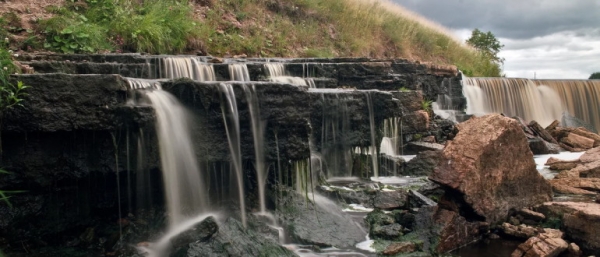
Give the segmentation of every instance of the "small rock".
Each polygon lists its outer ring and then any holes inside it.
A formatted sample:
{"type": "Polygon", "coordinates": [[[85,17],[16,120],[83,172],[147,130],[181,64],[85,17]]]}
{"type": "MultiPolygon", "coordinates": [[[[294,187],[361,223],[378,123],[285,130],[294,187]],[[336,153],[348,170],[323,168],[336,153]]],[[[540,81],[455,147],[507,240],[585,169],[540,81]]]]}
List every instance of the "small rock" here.
{"type": "Polygon", "coordinates": [[[570,243],[568,247],[567,252],[568,252],[567,257],[578,257],[582,255],[582,252],[580,248],[577,244],[573,243],[570,243]]]}
{"type": "Polygon", "coordinates": [[[517,238],[522,239],[527,239],[534,236],[538,234],[538,231],[533,227],[532,227],[525,225],[515,226],[508,223],[503,223],[501,228],[502,228],[504,234],[517,238]]]}
{"type": "Polygon", "coordinates": [[[395,255],[401,253],[411,253],[417,250],[417,245],[413,242],[396,242],[391,244],[383,251],[383,255],[395,255]]]}
{"type": "Polygon", "coordinates": [[[519,245],[515,251],[511,255],[511,257],[555,257],[557,256],[568,248],[568,243],[562,239],[562,233],[558,230],[549,230],[545,233],[542,233],[537,236],[529,238],[527,241],[519,245]]]}
{"type": "Polygon", "coordinates": [[[524,208],[524,209],[519,210],[518,213],[520,215],[525,219],[528,219],[537,222],[539,222],[545,219],[546,218],[544,214],[527,209],[524,208]]]}
{"type": "Polygon", "coordinates": [[[405,206],[407,202],[407,192],[404,190],[398,190],[394,191],[378,191],[373,199],[373,206],[380,209],[389,210],[397,209],[401,208],[405,206]]]}
{"type": "Polygon", "coordinates": [[[222,63],[225,61],[221,58],[217,57],[214,57],[208,61],[211,63],[222,63]]]}

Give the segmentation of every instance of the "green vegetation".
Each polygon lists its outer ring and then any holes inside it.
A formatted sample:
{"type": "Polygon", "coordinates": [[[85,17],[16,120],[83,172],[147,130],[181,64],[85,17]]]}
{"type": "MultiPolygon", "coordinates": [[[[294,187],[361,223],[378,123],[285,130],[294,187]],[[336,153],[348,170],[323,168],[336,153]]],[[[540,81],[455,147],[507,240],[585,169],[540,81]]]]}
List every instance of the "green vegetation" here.
{"type": "Polygon", "coordinates": [[[426,111],[429,115],[430,113],[430,117],[434,117],[432,116],[431,115],[433,110],[432,109],[432,105],[433,101],[429,100],[425,100],[421,101],[421,106],[422,110],[426,111]]]}
{"type": "Polygon", "coordinates": [[[46,34],[46,41],[44,46],[49,49],[65,53],[79,53],[105,51],[128,51],[154,53],[180,53],[191,43],[187,40],[194,37],[196,24],[192,19],[193,10],[187,1],[165,0],[137,1],[123,0],[82,0],[69,2],[65,6],[54,8],[55,17],[42,22],[41,27],[46,34]]]}
{"type": "Polygon", "coordinates": [[[410,90],[409,89],[405,87],[403,87],[399,88],[399,91],[402,92],[409,92],[410,90]]]}
{"type": "Polygon", "coordinates": [[[589,78],[590,79],[600,79],[600,72],[594,72],[596,73],[592,73],[589,78]]]}
{"type": "Polygon", "coordinates": [[[38,38],[44,38],[46,49],[67,53],[106,52],[142,52],[158,54],[196,53],[226,56],[244,55],[251,57],[350,57],[403,58],[428,63],[457,65],[467,76],[500,76],[500,68],[497,62],[452,36],[441,27],[406,11],[400,7],[385,1],[353,0],[198,0],[191,2],[184,0],[68,0],[64,6],[50,8],[56,16],[41,22],[36,34],[28,39],[27,48],[35,48],[38,38]]]}
{"type": "Polygon", "coordinates": [[[500,74],[501,70],[500,65],[504,62],[504,58],[499,57],[498,54],[504,46],[499,41],[490,31],[486,32],[483,32],[478,29],[474,29],[472,33],[470,38],[466,40],[467,44],[475,48],[478,52],[481,58],[489,60],[490,65],[487,66],[488,69],[492,69],[488,72],[492,73],[496,73],[500,74]]]}

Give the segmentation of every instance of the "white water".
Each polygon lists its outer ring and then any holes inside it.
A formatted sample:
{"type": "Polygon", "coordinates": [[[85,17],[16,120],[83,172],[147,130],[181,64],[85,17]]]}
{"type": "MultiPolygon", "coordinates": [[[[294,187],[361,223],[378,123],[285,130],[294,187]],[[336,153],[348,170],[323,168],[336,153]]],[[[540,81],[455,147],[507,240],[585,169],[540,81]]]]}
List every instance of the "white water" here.
{"type": "Polygon", "coordinates": [[[272,78],[273,77],[277,77],[284,76],[285,74],[285,66],[283,63],[269,62],[270,63],[265,63],[264,65],[268,73],[268,76],[272,78]]]}
{"type": "Polygon", "coordinates": [[[369,91],[366,92],[366,94],[370,125],[371,143],[371,154],[372,166],[374,177],[378,177],[379,175],[379,170],[378,157],[376,143],[377,145],[375,133],[374,110],[372,99],[371,95],[369,91]]]}
{"type": "Polygon", "coordinates": [[[146,91],[146,96],[152,104],[156,113],[156,126],[158,137],[162,172],[165,186],[166,200],[170,221],[170,228],[173,228],[189,217],[195,216],[206,210],[207,206],[206,192],[204,192],[204,185],[200,175],[201,172],[197,164],[195,151],[193,147],[188,123],[189,117],[187,111],[174,96],[165,91],[160,90],[146,91]]]}
{"type": "Polygon", "coordinates": [[[159,257],[168,256],[171,245],[171,239],[186,231],[190,229],[197,224],[209,217],[213,216],[217,221],[219,216],[216,214],[211,214],[207,213],[207,214],[200,215],[187,220],[183,222],[176,227],[168,231],[158,242],[152,243],[147,246],[138,246],[137,248],[140,254],[144,254],[148,257],[159,257]]]}
{"type": "Polygon", "coordinates": [[[250,81],[250,77],[248,69],[246,64],[229,64],[228,66],[230,78],[230,80],[235,81],[250,81]]]}
{"type": "Polygon", "coordinates": [[[560,120],[563,109],[562,102],[558,94],[553,90],[546,86],[538,86],[532,81],[528,79],[508,78],[475,78],[463,77],[463,93],[467,99],[467,114],[481,115],[491,113],[503,113],[508,117],[517,116],[529,121],[535,120],[543,126],[548,125],[555,120],[560,120]]]}
{"type": "Polygon", "coordinates": [[[380,145],[380,153],[385,154],[391,156],[395,156],[399,154],[398,150],[400,146],[400,134],[399,132],[400,128],[399,123],[401,118],[396,117],[392,118],[384,119],[384,128],[382,141],[380,145]]]}
{"type": "Polygon", "coordinates": [[[240,142],[240,134],[239,117],[236,99],[235,96],[232,85],[221,83],[220,87],[223,97],[221,102],[222,114],[225,126],[231,158],[231,162],[235,171],[238,189],[240,206],[242,224],[246,228],[246,217],[245,204],[243,178],[242,161],[240,142]]]}
{"type": "Polygon", "coordinates": [[[255,85],[243,85],[244,90],[250,114],[253,137],[255,154],[255,162],[254,162],[258,183],[260,213],[266,213],[265,195],[266,181],[266,172],[264,157],[264,126],[263,122],[260,118],[260,111],[258,97],[255,89],[255,85]]]}
{"type": "Polygon", "coordinates": [[[556,154],[534,155],[534,160],[536,164],[536,168],[544,178],[549,179],[553,179],[557,172],[547,169],[550,167],[545,165],[548,159],[552,157],[567,161],[579,159],[584,152],[563,152],[556,154]]]}
{"type": "Polygon", "coordinates": [[[216,81],[216,78],[213,66],[209,64],[201,62],[198,58],[190,57],[166,57],[161,59],[161,72],[160,77],[173,79],[180,78],[188,78],[199,81],[216,81]]]}

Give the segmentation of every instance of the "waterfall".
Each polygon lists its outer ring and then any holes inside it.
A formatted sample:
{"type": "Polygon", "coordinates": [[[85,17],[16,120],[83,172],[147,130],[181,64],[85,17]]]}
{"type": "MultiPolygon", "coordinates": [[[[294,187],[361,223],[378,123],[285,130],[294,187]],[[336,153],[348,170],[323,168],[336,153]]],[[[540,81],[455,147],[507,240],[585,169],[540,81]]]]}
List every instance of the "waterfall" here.
{"type": "Polygon", "coordinates": [[[282,63],[265,63],[264,66],[268,73],[267,75],[269,76],[268,80],[272,82],[285,83],[300,86],[306,86],[310,88],[316,88],[313,78],[303,78],[299,77],[287,76],[285,72],[285,65],[282,63]]]}
{"type": "Polygon", "coordinates": [[[156,127],[159,146],[159,150],[169,218],[170,229],[173,229],[187,219],[198,215],[207,210],[207,199],[204,184],[201,178],[201,172],[196,161],[196,155],[192,143],[188,122],[191,117],[183,105],[171,94],[162,90],[156,81],[137,79],[127,79],[131,89],[142,89],[143,98],[150,102],[156,113],[156,127]]]}
{"type": "Polygon", "coordinates": [[[374,110],[372,99],[372,97],[369,90],[365,92],[366,96],[369,116],[370,131],[371,141],[371,156],[373,173],[375,178],[377,178],[379,174],[378,156],[376,137],[375,133],[374,110]]]}
{"type": "Polygon", "coordinates": [[[349,112],[347,103],[350,99],[349,94],[340,94],[336,92],[333,94],[321,93],[322,107],[322,127],[320,145],[322,157],[327,165],[328,178],[337,177],[348,177],[352,176],[352,149],[346,138],[349,134],[350,130],[350,123],[349,112]]]}
{"type": "Polygon", "coordinates": [[[399,155],[398,151],[399,147],[399,143],[400,135],[399,131],[400,129],[399,125],[400,119],[398,116],[393,118],[389,118],[384,120],[384,124],[383,137],[380,147],[380,153],[382,153],[391,156],[399,155]]]}
{"type": "Polygon", "coordinates": [[[264,157],[264,127],[262,122],[260,119],[260,113],[258,97],[254,85],[243,85],[243,87],[248,104],[250,115],[254,143],[255,157],[255,168],[257,176],[259,195],[260,213],[266,213],[265,195],[266,173],[264,157]]]}
{"type": "Polygon", "coordinates": [[[467,100],[467,113],[472,114],[503,113],[508,116],[518,116],[528,121],[535,120],[545,127],[555,120],[560,119],[563,109],[560,98],[555,92],[544,87],[537,86],[532,80],[516,78],[475,78],[463,77],[463,92],[467,100]]]}
{"type": "MultiPolygon", "coordinates": [[[[220,88],[223,98],[221,101],[222,114],[225,126],[232,163],[236,175],[238,190],[242,223],[246,228],[245,200],[244,195],[242,161],[240,141],[240,134],[239,115],[234,91],[232,85],[221,83],[220,88]]],[[[231,72],[231,65],[230,70],[231,72]]]]}
{"type": "Polygon", "coordinates": [[[209,64],[203,63],[199,58],[189,57],[164,57],[166,58],[161,58],[160,63],[161,66],[160,71],[160,78],[167,78],[171,79],[182,78],[188,78],[199,81],[216,81],[216,78],[213,66],[209,64]]]}
{"type": "Polygon", "coordinates": [[[570,114],[583,120],[595,127],[597,131],[600,131],[600,80],[533,80],[534,83],[547,90],[551,90],[557,93],[561,101],[563,106],[570,114]]]}
{"type": "Polygon", "coordinates": [[[284,76],[285,74],[285,65],[282,63],[274,63],[268,62],[270,63],[265,63],[264,65],[268,73],[267,75],[270,77],[277,77],[284,76]]]}
{"type": "Polygon", "coordinates": [[[228,66],[230,78],[230,80],[235,81],[250,81],[250,78],[248,69],[246,64],[229,64],[228,66]]]}

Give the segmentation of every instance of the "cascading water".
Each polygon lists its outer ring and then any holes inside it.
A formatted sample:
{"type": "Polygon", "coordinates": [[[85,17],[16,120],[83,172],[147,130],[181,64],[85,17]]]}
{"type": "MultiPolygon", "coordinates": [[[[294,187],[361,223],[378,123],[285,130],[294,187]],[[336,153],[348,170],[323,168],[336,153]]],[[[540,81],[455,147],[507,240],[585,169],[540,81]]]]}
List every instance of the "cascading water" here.
{"type": "Polygon", "coordinates": [[[398,150],[400,146],[399,144],[400,136],[399,130],[400,128],[399,123],[401,118],[395,117],[393,118],[385,119],[384,122],[383,138],[380,147],[380,153],[385,154],[391,156],[399,155],[398,150]]]}
{"type": "Polygon", "coordinates": [[[156,126],[158,137],[162,172],[165,186],[166,199],[170,222],[170,227],[172,228],[190,217],[196,216],[207,210],[207,199],[204,184],[201,178],[201,172],[196,161],[196,155],[192,143],[188,122],[190,117],[186,110],[173,95],[165,91],[159,89],[145,91],[144,96],[151,104],[155,110],[156,114],[156,126]]]}
{"type": "Polygon", "coordinates": [[[235,81],[250,81],[250,77],[248,69],[246,64],[229,64],[228,66],[230,78],[230,80],[235,81]]]}
{"type": "Polygon", "coordinates": [[[268,71],[269,81],[273,82],[293,84],[292,85],[306,86],[310,88],[316,88],[314,81],[314,79],[310,78],[303,78],[290,76],[286,76],[285,71],[285,65],[282,63],[265,63],[264,65],[266,70],[268,71]]]}
{"type": "Polygon", "coordinates": [[[221,83],[220,88],[223,98],[221,101],[222,114],[225,125],[231,157],[231,161],[236,175],[242,223],[246,228],[246,217],[243,179],[242,160],[240,142],[240,134],[239,117],[236,99],[235,96],[232,85],[221,83]]]}
{"type": "Polygon", "coordinates": [[[377,178],[379,175],[378,154],[376,138],[375,131],[374,113],[374,109],[372,99],[372,97],[369,91],[365,91],[366,96],[369,116],[370,131],[371,141],[371,148],[370,152],[374,177],[377,178]]]}
{"type": "Polygon", "coordinates": [[[265,195],[266,173],[264,157],[264,128],[263,123],[260,118],[260,111],[258,97],[255,89],[255,85],[243,85],[244,92],[247,100],[250,113],[255,153],[255,168],[257,175],[260,211],[262,213],[266,213],[265,195]]]}
{"type": "Polygon", "coordinates": [[[199,81],[216,81],[216,78],[213,66],[212,65],[201,62],[201,60],[197,58],[187,57],[166,57],[160,59],[160,78],[168,78],[172,79],[181,78],[188,78],[199,81]]]}
{"type": "Polygon", "coordinates": [[[320,145],[320,150],[323,158],[327,166],[328,177],[348,177],[352,176],[352,149],[345,137],[350,133],[350,123],[348,106],[347,104],[351,96],[346,94],[341,94],[338,92],[330,90],[321,94],[323,106],[322,126],[320,145]]]}
{"type": "Polygon", "coordinates": [[[546,86],[556,92],[562,101],[561,101],[565,109],[569,111],[569,113],[589,123],[596,128],[597,131],[600,131],[600,80],[533,80],[534,83],[541,86],[546,86]]]}
{"type": "Polygon", "coordinates": [[[466,98],[467,96],[467,113],[472,114],[491,113],[498,112],[503,113],[508,116],[518,116],[528,121],[534,120],[538,122],[543,126],[549,125],[552,121],[560,119],[563,110],[559,96],[554,92],[546,87],[538,86],[532,81],[528,79],[512,78],[475,78],[463,77],[463,91],[466,98]],[[481,89],[481,93],[477,92],[481,89]]]}

